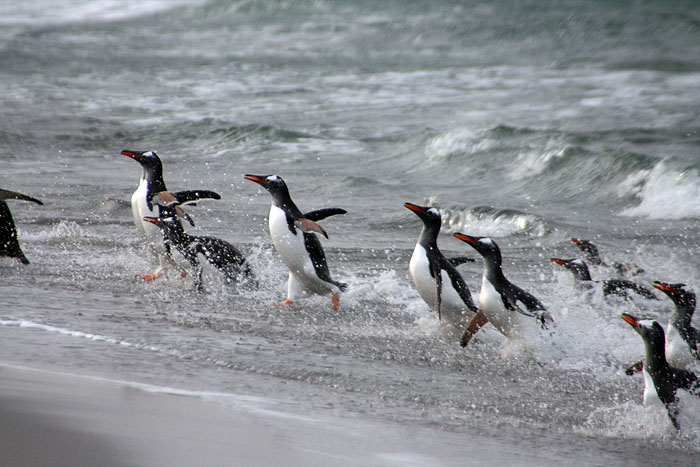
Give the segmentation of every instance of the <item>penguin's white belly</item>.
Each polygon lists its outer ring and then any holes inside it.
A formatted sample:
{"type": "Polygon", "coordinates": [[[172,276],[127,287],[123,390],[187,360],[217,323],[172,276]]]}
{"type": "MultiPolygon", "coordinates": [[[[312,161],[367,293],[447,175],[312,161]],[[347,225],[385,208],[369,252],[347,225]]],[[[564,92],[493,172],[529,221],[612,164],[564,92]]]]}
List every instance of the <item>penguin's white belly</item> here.
{"type": "MultiPolygon", "coordinates": [[[[437,312],[437,285],[435,279],[430,274],[430,268],[426,250],[418,243],[415,248],[409,264],[409,270],[415,286],[421,297],[431,309],[437,312]]],[[[459,325],[466,325],[466,314],[468,309],[455,289],[447,272],[441,270],[442,286],[442,298],[440,310],[441,318],[444,321],[459,325]]]]}
{"type": "Polygon", "coordinates": [[[677,328],[671,324],[669,324],[667,330],[667,335],[665,347],[665,351],[667,360],[672,366],[696,371],[700,365],[700,361],[691,353],[689,345],[683,339],[677,328]]]}
{"type": "MultiPolygon", "coordinates": [[[[408,268],[419,295],[428,306],[437,313],[437,284],[434,277],[430,276],[430,265],[426,251],[420,244],[417,244],[412,256],[408,268]]],[[[459,325],[464,325],[468,309],[455,289],[452,285],[452,281],[445,271],[441,271],[440,274],[442,278],[442,301],[440,305],[441,320],[459,325]]]]}
{"type": "Polygon", "coordinates": [[[306,291],[318,294],[326,294],[339,291],[338,287],[321,279],[317,275],[309,254],[305,246],[302,232],[298,227],[296,235],[289,230],[285,214],[283,210],[273,205],[270,210],[269,221],[269,228],[273,244],[280,257],[291,273],[306,291]]]}
{"type": "Polygon", "coordinates": [[[161,245],[163,237],[159,227],[151,223],[143,221],[143,217],[158,217],[157,207],[155,205],[153,210],[149,209],[147,201],[147,183],[145,179],[141,179],[140,183],[138,187],[131,197],[132,213],[135,225],[140,232],[145,235],[148,241],[156,245],[161,245]]]}
{"type": "Polygon", "coordinates": [[[645,385],[643,397],[643,404],[645,407],[656,406],[664,407],[663,402],[659,398],[654,385],[653,380],[645,368],[643,370],[644,381],[645,385]]]}
{"type": "Polygon", "coordinates": [[[426,251],[420,244],[417,244],[412,255],[409,265],[409,271],[415,286],[418,292],[421,297],[432,310],[437,310],[437,288],[435,279],[430,274],[430,269],[426,251]]]}
{"type": "Polygon", "coordinates": [[[506,309],[503,303],[501,296],[491,283],[486,276],[483,276],[479,299],[480,310],[485,314],[488,319],[501,333],[507,337],[517,336],[521,334],[526,324],[523,322],[526,317],[517,312],[506,309]]]}

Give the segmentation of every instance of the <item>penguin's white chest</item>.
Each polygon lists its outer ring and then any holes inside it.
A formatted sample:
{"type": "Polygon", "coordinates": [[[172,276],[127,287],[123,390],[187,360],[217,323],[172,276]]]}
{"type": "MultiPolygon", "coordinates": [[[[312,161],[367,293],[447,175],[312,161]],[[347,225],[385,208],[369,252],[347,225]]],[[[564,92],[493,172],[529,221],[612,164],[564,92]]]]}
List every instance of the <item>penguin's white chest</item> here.
{"type": "Polygon", "coordinates": [[[667,361],[673,366],[686,369],[693,371],[697,370],[700,363],[691,352],[688,344],[682,337],[678,329],[673,324],[669,323],[667,330],[665,349],[667,361]]]}
{"type": "Polygon", "coordinates": [[[645,368],[643,368],[643,373],[645,386],[644,390],[643,399],[643,405],[646,407],[655,406],[664,407],[663,403],[658,396],[657,392],[655,388],[653,380],[645,368]]]}
{"type": "Polygon", "coordinates": [[[324,294],[337,289],[335,285],[326,282],[318,277],[310,257],[306,249],[302,231],[297,228],[295,234],[291,232],[288,226],[285,211],[273,205],[270,210],[269,219],[269,226],[272,242],[280,257],[296,280],[301,283],[302,287],[308,291],[319,294],[324,294]]]}
{"type": "MultiPolygon", "coordinates": [[[[409,265],[409,271],[415,286],[421,297],[431,309],[437,312],[437,284],[435,278],[430,275],[430,267],[429,262],[425,248],[417,244],[412,255],[409,265]]],[[[440,312],[441,320],[453,323],[459,325],[464,325],[468,309],[453,286],[447,271],[441,270],[442,288],[440,312]]]]}
{"type": "Polygon", "coordinates": [[[133,193],[131,198],[132,212],[134,222],[138,230],[147,237],[148,240],[155,243],[160,243],[162,236],[160,230],[156,225],[143,221],[143,217],[158,217],[157,207],[155,205],[153,210],[149,209],[147,201],[147,181],[142,178],[137,189],[133,193]]]}
{"type": "Polygon", "coordinates": [[[416,289],[421,297],[431,309],[437,310],[437,288],[435,279],[431,276],[429,262],[426,250],[419,244],[417,244],[412,255],[409,265],[409,271],[416,289]]]}
{"type": "Polygon", "coordinates": [[[516,312],[506,309],[500,294],[484,274],[483,276],[479,299],[480,310],[484,313],[490,322],[503,334],[507,337],[510,337],[520,333],[522,329],[521,316],[516,312]]]}

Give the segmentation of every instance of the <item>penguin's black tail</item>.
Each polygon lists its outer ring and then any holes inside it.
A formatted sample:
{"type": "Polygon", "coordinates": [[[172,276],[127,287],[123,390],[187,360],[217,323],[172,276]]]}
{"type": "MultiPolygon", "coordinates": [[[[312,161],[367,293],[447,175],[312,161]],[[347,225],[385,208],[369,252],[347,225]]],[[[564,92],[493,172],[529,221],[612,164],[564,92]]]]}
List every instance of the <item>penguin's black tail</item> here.
{"type": "Polygon", "coordinates": [[[343,292],[346,291],[347,287],[347,283],[335,282],[335,286],[336,284],[342,293],[343,292]]]}

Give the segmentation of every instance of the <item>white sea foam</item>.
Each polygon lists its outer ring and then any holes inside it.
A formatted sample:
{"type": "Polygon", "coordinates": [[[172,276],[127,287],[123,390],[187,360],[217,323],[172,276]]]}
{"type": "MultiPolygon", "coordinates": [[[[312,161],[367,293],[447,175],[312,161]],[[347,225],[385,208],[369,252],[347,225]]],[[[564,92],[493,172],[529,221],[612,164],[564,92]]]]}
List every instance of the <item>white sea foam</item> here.
{"type": "MultiPolygon", "coordinates": [[[[0,6],[0,24],[52,24],[76,21],[100,21],[131,18],[154,13],[179,6],[197,4],[196,0],[102,0],[96,1],[92,0],[68,1],[57,1],[3,2],[0,6]]],[[[206,0],[200,0],[201,4],[206,0]]]]}
{"type": "Polygon", "coordinates": [[[449,208],[441,209],[443,224],[443,231],[449,233],[464,232],[471,235],[484,236],[503,237],[526,232],[536,237],[543,237],[547,232],[546,224],[538,216],[521,212],[481,207],[469,209],[455,209],[449,208]]]}
{"type": "Polygon", "coordinates": [[[38,330],[78,338],[94,341],[98,341],[128,347],[142,348],[155,351],[161,350],[160,347],[137,344],[111,337],[82,331],[75,330],[34,322],[29,320],[15,319],[0,319],[0,326],[17,327],[38,330]]]}
{"type": "Polygon", "coordinates": [[[700,217],[700,175],[697,170],[690,169],[682,170],[670,167],[668,163],[661,161],[649,170],[644,170],[633,173],[621,184],[618,190],[621,196],[633,194],[641,201],[638,205],[624,210],[621,214],[625,216],[632,216],[647,217],[653,219],[672,219],[695,218],[700,217]]]}

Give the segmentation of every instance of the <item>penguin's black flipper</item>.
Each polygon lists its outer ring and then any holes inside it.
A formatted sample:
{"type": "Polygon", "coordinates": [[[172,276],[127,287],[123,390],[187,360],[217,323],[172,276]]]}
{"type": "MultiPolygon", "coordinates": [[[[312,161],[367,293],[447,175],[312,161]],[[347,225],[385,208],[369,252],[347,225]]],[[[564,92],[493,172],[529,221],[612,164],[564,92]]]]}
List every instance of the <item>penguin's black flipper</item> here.
{"type": "Polygon", "coordinates": [[[463,264],[468,263],[475,262],[475,259],[468,257],[461,256],[459,257],[447,258],[448,262],[454,266],[456,267],[463,264]]]}
{"type": "Polygon", "coordinates": [[[11,199],[15,199],[33,202],[40,205],[43,205],[43,202],[35,198],[20,193],[7,190],[0,189],[0,200],[11,199]]]}
{"type": "Polygon", "coordinates": [[[464,280],[456,269],[454,269],[454,260],[468,260],[458,263],[461,264],[464,262],[475,261],[470,258],[464,257],[460,257],[456,258],[444,258],[444,262],[441,269],[446,272],[450,280],[452,286],[458,294],[465,305],[472,312],[478,312],[478,307],[473,302],[472,296],[470,291],[464,280]]]}
{"type": "Polygon", "coordinates": [[[442,287],[442,277],[440,269],[436,266],[433,265],[431,260],[430,268],[431,270],[431,274],[435,279],[436,283],[437,301],[437,310],[438,318],[441,322],[442,287]]]}
{"type": "Polygon", "coordinates": [[[510,310],[515,311],[527,316],[536,318],[540,323],[543,328],[547,329],[547,324],[552,321],[552,317],[546,310],[546,308],[537,298],[511,283],[500,293],[505,307],[510,310]]]}
{"type": "Polygon", "coordinates": [[[315,222],[322,220],[333,215],[346,214],[347,212],[346,210],[339,208],[325,208],[323,209],[315,210],[304,214],[304,218],[315,222]]]}
{"type": "Polygon", "coordinates": [[[189,190],[185,191],[181,191],[172,193],[174,196],[177,202],[176,204],[183,205],[195,203],[202,200],[220,200],[221,196],[217,193],[213,191],[207,190],[189,190]]]}
{"type": "Polygon", "coordinates": [[[650,300],[659,300],[657,296],[649,289],[641,285],[634,282],[622,279],[603,280],[603,290],[605,295],[613,294],[626,296],[625,290],[630,290],[650,300]]]}

